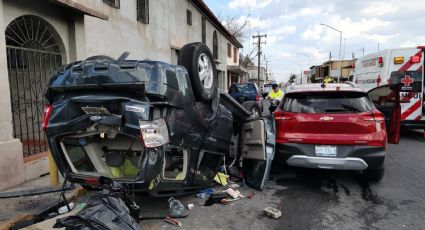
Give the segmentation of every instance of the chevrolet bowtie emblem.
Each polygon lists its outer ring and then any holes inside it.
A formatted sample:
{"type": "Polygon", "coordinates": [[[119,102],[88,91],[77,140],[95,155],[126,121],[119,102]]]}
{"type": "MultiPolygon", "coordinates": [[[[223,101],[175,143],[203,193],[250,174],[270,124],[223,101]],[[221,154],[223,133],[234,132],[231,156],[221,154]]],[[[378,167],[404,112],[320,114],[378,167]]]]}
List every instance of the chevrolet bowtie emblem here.
{"type": "Polygon", "coordinates": [[[333,120],[334,118],[335,117],[323,116],[325,117],[320,117],[320,120],[327,121],[333,120]]]}

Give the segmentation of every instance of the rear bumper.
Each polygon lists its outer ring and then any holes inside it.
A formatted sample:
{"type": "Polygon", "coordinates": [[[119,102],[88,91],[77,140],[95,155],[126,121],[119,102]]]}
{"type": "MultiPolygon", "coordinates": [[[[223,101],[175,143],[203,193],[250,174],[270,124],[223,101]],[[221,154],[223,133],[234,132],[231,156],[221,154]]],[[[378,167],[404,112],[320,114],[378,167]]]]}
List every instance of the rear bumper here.
{"type": "Polygon", "coordinates": [[[319,157],[315,156],[315,145],[311,144],[285,143],[276,143],[276,159],[281,162],[284,162],[291,166],[311,168],[321,168],[341,170],[353,170],[376,169],[382,168],[384,164],[386,152],[384,147],[379,147],[359,145],[354,146],[342,145],[337,146],[337,157],[319,157]]]}
{"type": "Polygon", "coordinates": [[[287,164],[291,166],[311,168],[327,169],[346,170],[363,170],[368,167],[367,163],[363,160],[359,158],[350,158],[352,157],[344,158],[331,158],[317,157],[313,157],[298,155],[294,155],[287,160],[287,164]]]}

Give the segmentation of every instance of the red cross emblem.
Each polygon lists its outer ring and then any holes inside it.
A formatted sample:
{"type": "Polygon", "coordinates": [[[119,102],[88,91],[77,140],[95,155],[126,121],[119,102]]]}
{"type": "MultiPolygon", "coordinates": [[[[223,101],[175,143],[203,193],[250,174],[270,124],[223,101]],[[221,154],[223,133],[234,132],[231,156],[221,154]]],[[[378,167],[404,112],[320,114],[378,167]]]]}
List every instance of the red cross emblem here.
{"type": "Polygon", "coordinates": [[[405,75],[403,79],[402,78],[401,83],[403,83],[405,87],[409,87],[414,81],[415,80],[411,78],[410,75],[405,75]]]}

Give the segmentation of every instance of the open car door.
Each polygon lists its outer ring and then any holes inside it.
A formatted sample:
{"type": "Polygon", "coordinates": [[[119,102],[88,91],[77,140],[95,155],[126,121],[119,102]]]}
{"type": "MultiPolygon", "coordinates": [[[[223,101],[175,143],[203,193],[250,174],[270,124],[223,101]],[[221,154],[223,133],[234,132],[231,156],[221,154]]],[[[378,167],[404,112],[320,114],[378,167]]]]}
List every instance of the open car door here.
{"type": "MultiPolygon", "coordinates": [[[[401,103],[409,103],[412,97],[408,95],[422,94],[422,83],[423,79],[422,72],[414,71],[395,71],[391,73],[389,84],[370,90],[368,94],[378,110],[384,114],[387,131],[388,142],[394,144],[398,144],[400,136],[400,129],[403,116],[401,113],[401,103]]],[[[405,113],[409,113],[408,108],[405,113]]]]}
{"type": "Polygon", "coordinates": [[[262,190],[269,174],[274,156],[275,150],[275,128],[273,115],[250,120],[242,125],[241,140],[242,162],[243,173],[246,184],[255,189],[262,190]]]}

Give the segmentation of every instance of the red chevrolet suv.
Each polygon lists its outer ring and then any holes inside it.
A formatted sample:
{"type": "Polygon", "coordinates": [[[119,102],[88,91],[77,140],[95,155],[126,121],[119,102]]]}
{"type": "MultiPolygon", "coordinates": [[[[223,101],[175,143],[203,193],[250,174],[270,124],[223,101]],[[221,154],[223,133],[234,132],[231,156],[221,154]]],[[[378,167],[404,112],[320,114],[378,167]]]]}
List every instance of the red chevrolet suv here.
{"type": "Polygon", "coordinates": [[[276,129],[276,158],[284,161],[290,166],[325,169],[346,170],[358,170],[362,172],[367,180],[380,181],[384,175],[384,162],[386,153],[387,139],[384,115],[376,109],[366,93],[351,83],[343,84],[317,84],[295,85],[289,86],[284,97],[275,113],[276,129]]]}

